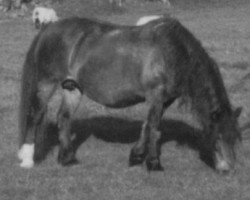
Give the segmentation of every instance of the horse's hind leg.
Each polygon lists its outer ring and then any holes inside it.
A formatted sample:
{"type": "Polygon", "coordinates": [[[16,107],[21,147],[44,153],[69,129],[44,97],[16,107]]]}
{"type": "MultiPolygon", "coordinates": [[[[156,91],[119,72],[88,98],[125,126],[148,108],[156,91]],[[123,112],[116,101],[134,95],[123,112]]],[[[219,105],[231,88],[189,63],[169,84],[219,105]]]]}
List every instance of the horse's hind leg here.
{"type": "Polygon", "coordinates": [[[62,83],[63,93],[63,101],[60,109],[58,115],[59,140],[60,144],[59,148],[58,161],[60,163],[63,165],[67,165],[76,163],[77,161],[75,157],[75,150],[72,145],[71,136],[71,126],[72,118],[79,104],[81,97],[81,93],[77,87],[76,88],[77,83],[73,80],[66,80],[62,83]]]}
{"type": "Polygon", "coordinates": [[[23,120],[24,125],[26,134],[21,139],[21,147],[18,152],[18,156],[21,161],[20,166],[24,168],[31,168],[34,164],[34,160],[38,161],[43,157],[44,143],[45,131],[47,122],[46,115],[47,109],[47,105],[56,88],[56,84],[54,83],[44,81],[39,83],[38,86],[37,91],[33,93],[30,97],[31,99],[31,103],[27,109],[24,116],[25,120],[23,120]]]}

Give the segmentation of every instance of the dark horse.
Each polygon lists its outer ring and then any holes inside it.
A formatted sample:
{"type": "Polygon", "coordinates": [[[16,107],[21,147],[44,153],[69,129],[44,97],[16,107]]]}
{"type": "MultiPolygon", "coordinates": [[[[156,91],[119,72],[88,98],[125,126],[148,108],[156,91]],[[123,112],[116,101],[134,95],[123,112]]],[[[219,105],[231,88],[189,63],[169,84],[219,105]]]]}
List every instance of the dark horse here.
{"type": "Polygon", "coordinates": [[[141,26],[122,26],[84,18],[70,18],[47,26],[36,36],[27,54],[23,69],[20,114],[20,144],[19,157],[22,161],[21,167],[32,167],[35,161],[41,156],[43,147],[43,137],[47,123],[46,116],[48,103],[55,92],[60,90],[63,98],[58,114],[57,122],[59,133],[59,147],[58,162],[63,165],[67,165],[76,161],[70,134],[72,118],[83,95],[87,95],[90,99],[108,107],[117,108],[127,107],[142,102],[147,102],[149,106],[147,118],[143,124],[139,140],[131,150],[130,159],[130,165],[141,164],[145,160],[148,170],[161,170],[159,139],[161,134],[158,128],[163,113],[176,99],[180,98],[182,102],[187,103],[203,127],[204,137],[211,153],[215,168],[219,171],[228,171],[233,168],[236,160],[236,144],[241,142],[241,135],[238,129],[237,119],[240,113],[240,107],[234,110],[231,105],[220,73],[217,65],[214,61],[206,52],[199,42],[178,20],[168,17],[164,17],[141,26]]]}

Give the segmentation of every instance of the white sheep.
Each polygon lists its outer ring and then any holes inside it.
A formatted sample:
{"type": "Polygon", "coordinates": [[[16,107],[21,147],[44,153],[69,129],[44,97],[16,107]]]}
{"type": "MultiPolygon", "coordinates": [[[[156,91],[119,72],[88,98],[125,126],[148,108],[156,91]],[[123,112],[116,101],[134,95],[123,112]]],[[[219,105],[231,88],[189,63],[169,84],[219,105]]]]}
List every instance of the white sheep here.
{"type": "Polygon", "coordinates": [[[49,23],[52,23],[58,21],[58,17],[54,9],[50,8],[40,7],[36,7],[33,11],[32,16],[32,20],[35,25],[35,27],[39,29],[40,28],[49,23]]]}

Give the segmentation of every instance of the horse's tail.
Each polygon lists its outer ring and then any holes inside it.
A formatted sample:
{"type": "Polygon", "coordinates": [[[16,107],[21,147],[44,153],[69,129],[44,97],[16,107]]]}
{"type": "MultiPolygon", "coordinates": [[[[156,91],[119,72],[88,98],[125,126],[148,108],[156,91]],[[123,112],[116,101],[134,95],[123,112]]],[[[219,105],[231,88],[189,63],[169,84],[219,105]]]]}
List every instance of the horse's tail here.
{"type": "Polygon", "coordinates": [[[21,147],[25,142],[25,141],[27,134],[27,129],[28,123],[31,123],[33,111],[32,108],[32,104],[35,105],[36,103],[37,81],[37,68],[35,62],[35,52],[38,41],[39,35],[37,35],[33,41],[29,50],[26,56],[26,58],[23,66],[21,82],[21,88],[19,114],[19,126],[20,130],[19,139],[19,146],[21,147]]]}

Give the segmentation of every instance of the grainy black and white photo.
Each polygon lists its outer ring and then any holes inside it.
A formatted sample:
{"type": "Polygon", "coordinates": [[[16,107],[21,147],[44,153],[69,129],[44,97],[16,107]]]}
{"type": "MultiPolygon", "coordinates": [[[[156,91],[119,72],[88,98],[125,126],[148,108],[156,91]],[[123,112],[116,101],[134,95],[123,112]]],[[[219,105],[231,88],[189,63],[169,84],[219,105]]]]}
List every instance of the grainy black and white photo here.
{"type": "Polygon", "coordinates": [[[250,0],[65,0],[0,0],[0,168],[0,200],[168,200],[250,200],[250,124],[250,0]]]}

